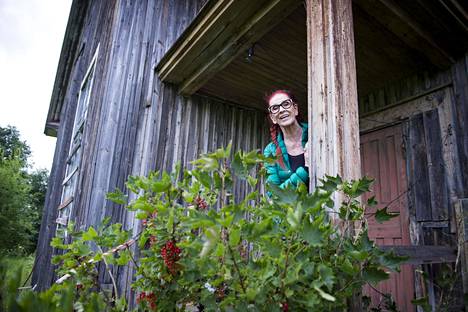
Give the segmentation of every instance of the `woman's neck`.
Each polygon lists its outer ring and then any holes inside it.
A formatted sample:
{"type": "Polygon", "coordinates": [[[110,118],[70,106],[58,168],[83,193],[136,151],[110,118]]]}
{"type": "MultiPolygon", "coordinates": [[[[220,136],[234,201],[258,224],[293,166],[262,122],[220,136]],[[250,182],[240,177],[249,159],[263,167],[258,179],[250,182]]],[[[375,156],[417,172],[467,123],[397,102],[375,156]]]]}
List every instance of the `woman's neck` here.
{"type": "Polygon", "coordinates": [[[286,141],[295,141],[299,139],[299,143],[301,141],[302,137],[302,129],[298,122],[296,120],[294,123],[289,126],[285,127],[280,126],[284,137],[285,142],[286,141]]]}

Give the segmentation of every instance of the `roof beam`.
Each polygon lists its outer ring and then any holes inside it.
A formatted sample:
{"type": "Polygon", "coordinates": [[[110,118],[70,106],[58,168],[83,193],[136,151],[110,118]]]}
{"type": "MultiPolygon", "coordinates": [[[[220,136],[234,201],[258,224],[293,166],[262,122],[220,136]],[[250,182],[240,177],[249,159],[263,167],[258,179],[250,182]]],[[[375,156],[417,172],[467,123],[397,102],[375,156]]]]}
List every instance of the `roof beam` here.
{"type": "Polygon", "coordinates": [[[424,55],[430,62],[440,69],[444,69],[451,65],[454,61],[450,54],[437,42],[437,40],[411,17],[409,13],[400,8],[393,0],[356,0],[355,2],[370,15],[377,19],[382,24],[410,47],[424,55]]]}
{"type": "Polygon", "coordinates": [[[247,49],[255,42],[286,17],[303,2],[296,0],[267,0],[261,1],[239,0],[219,0],[217,1],[209,1],[189,27],[176,42],[156,66],[156,70],[162,81],[178,84],[180,93],[184,95],[190,95],[195,92],[236,57],[247,49]]]}

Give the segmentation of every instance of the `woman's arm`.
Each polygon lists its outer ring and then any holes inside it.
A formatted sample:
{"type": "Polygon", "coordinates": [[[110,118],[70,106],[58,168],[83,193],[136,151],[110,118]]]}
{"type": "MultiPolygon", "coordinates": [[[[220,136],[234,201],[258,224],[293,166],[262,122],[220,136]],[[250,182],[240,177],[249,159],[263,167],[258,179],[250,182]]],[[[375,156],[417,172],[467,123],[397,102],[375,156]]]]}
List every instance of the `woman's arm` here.
{"type": "MultiPolygon", "coordinates": [[[[279,177],[278,172],[277,164],[275,163],[265,163],[265,167],[267,172],[267,177],[266,182],[268,183],[272,183],[277,185],[281,185],[281,181],[279,177]]],[[[266,146],[263,153],[265,157],[274,157],[276,153],[276,149],[273,143],[270,143],[270,144],[266,146]]]]}
{"type": "MultiPolygon", "coordinates": [[[[267,171],[267,178],[265,182],[274,184],[284,188],[290,185],[297,187],[298,184],[303,183],[307,184],[309,179],[308,171],[303,167],[298,167],[294,173],[287,179],[282,183],[278,173],[278,167],[277,163],[265,163],[265,167],[267,171]]],[[[264,150],[264,156],[268,157],[272,157],[276,156],[276,148],[274,144],[270,143],[264,150]]]]}
{"type": "Polygon", "coordinates": [[[294,187],[296,187],[301,183],[307,184],[309,179],[309,175],[307,170],[303,167],[302,166],[297,168],[295,172],[286,180],[282,183],[280,184],[280,188],[286,188],[286,187],[291,185],[294,187]]]}

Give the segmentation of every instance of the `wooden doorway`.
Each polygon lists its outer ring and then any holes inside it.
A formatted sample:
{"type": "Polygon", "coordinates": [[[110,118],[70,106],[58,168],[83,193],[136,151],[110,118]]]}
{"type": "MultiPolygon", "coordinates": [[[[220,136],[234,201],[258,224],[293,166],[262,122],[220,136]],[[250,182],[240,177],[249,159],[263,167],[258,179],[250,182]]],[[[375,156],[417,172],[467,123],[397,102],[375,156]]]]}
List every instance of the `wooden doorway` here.
{"type": "MultiPolygon", "coordinates": [[[[377,223],[373,217],[369,217],[369,237],[379,245],[410,245],[408,210],[407,199],[407,183],[402,132],[402,125],[393,126],[361,135],[361,154],[362,174],[375,179],[371,194],[365,197],[365,201],[369,196],[375,195],[379,205],[373,209],[380,209],[387,207],[389,212],[398,212],[399,216],[381,224],[377,223]]],[[[412,265],[401,265],[401,273],[392,273],[390,279],[381,283],[376,287],[377,291],[369,287],[365,287],[364,292],[372,298],[373,304],[378,304],[382,299],[382,295],[378,292],[391,293],[400,311],[414,311],[414,307],[411,301],[414,297],[414,270],[412,265]]]]}

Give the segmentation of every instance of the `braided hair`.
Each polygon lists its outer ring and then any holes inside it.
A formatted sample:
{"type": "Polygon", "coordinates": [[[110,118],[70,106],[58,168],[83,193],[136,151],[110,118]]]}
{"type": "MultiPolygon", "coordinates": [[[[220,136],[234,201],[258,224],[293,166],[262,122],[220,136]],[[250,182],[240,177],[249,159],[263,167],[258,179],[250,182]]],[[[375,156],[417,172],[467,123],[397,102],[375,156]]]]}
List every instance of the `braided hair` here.
{"type": "MultiPolygon", "coordinates": [[[[276,147],[276,154],[278,158],[278,162],[281,168],[286,168],[283,155],[277,140],[278,134],[281,133],[281,129],[279,125],[272,122],[270,118],[267,118],[271,124],[269,129],[270,135],[272,141],[276,147]]],[[[268,94],[264,98],[268,107],[271,98],[277,94],[285,94],[297,105],[296,97],[288,90],[280,89],[268,94]]],[[[297,117],[296,115],[296,120],[301,123],[302,117],[299,113],[297,117]]]]}

